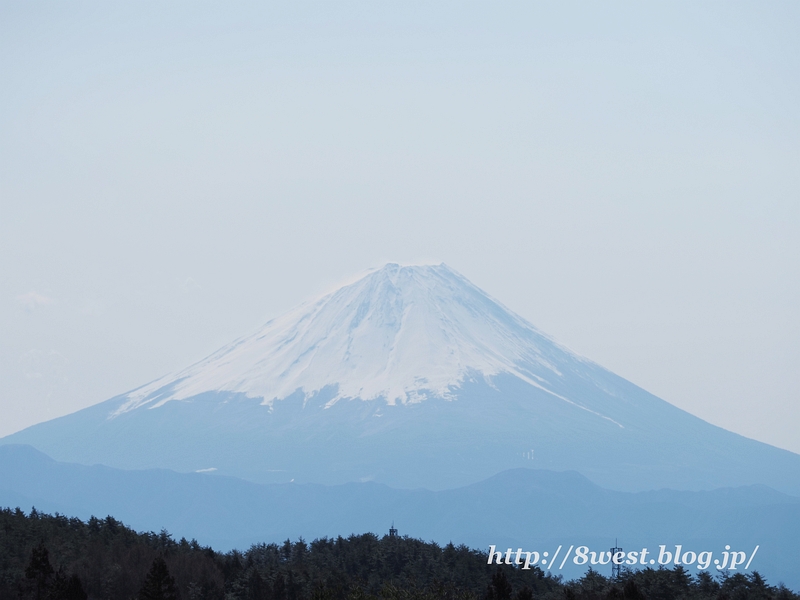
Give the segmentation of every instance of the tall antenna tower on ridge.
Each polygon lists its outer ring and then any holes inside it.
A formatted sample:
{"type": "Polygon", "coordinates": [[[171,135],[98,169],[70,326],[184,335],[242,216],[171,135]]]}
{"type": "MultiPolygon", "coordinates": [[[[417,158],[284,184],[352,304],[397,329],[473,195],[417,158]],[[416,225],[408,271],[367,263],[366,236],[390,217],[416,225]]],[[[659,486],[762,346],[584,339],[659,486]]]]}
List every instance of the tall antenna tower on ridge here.
{"type": "Polygon", "coordinates": [[[610,561],[612,565],[612,579],[617,581],[620,579],[620,575],[621,565],[614,561],[614,557],[616,553],[624,552],[622,548],[618,547],[618,541],[619,540],[615,539],[615,546],[610,549],[610,555],[611,553],[610,561]]]}
{"type": "Polygon", "coordinates": [[[392,524],[389,531],[389,537],[393,537],[391,538],[397,537],[398,531],[394,526],[394,521],[392,521],[392,524]]]}

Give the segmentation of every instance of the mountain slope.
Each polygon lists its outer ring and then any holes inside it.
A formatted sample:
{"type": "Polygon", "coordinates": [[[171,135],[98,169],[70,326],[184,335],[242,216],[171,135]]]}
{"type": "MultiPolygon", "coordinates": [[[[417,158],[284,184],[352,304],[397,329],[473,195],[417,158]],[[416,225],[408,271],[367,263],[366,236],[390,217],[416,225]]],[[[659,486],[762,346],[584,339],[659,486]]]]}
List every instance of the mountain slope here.
{"type": "Polygon", "coordinates": [[[387,266],[272,321],[252,335],[236,341],[190,367],[88,409],[29,428],[0,441],[29,444],[61,460],[135,468],[165,467],[182,471],[209,469],[262,482],[296,481],[327,483],[374,480],[396,486],[442,489],[478,481],[505,469],[525,466],[577,470],[598,483],[621,490],[640,490],[664,487],[695,489],[762,483],[788,493],[800,494],[800,456],[721,430],[674,407],[561,346],[444,265],[416,267],[387,266]]]}
{"type": "Polygon", "coordinates": [[[115,415],[144,406],[160,406],[169,401],[186,399],[208,391],[240,392],[269,406],[301,390],[306,400],[327,388],[335,388],[335,393],[326,403],[327,408],[342,399],[383,400],[389,405],[419,402],[430,397],[453,400],[453,391],[472,375],[489,379],[501,373],[511,374],[538,388],[560,374],[557,365],[582,360],[559,346],[445,265],[417,267],[391,265],[272,321],[252,335],[236,341],[189,368],[160,379],[130,393],[115,415]]]}

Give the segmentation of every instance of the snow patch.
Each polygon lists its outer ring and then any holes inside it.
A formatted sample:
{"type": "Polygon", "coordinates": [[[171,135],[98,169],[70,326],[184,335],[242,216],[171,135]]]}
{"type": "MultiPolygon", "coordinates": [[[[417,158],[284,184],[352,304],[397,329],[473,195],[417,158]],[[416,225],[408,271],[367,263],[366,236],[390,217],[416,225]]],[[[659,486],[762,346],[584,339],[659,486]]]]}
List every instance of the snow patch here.
{"type": "Polygon", "coordinates": [[[491,384],[492,377],[510,373],[562,400],[606,419],[612,420],[546,388],[548,380],[563,376],[556,363],[565,360],[582,361],[445,265],[425,266],[402,266],[390,264],[269,322],[253,335],[236,340],[205,359],[181,371],[162,378],[131,392],[111,417],[145,406],[156,408],[172,400],[185,400],[208,391],[239,392],[270,406],[300,391],[306,400],[323,389],[335,385],[336,393],[325,406],[330,407],[342,399],[383,400],[389,405],[418,403],[434,398],[451,401],[464,381],[483,379],[491,384]]]}

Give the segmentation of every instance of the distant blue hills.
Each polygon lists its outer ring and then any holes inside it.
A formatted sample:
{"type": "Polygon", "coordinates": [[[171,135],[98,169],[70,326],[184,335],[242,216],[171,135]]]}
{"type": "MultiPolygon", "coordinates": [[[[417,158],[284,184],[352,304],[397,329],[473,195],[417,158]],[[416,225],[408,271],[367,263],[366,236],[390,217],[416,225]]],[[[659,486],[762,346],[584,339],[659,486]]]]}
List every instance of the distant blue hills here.
{"type": "MultiPolygon", "coordinates": [[[[370,532],[384,534],[393,521],[402,534],[443,543],[452,542],[486,550],[491,545],[551,552],[559,545],[588,545],[591,549],[606,550],[617,541],[626,550],[681,544],[686,549],[722,551],[725,544],[750,552],[757,545],[761,546],[752,565],[772,582],[800,588],[800,499],[761,485],[693,492],[664,490],[634,493],[613,491],[597,486],[578,473],[528,469],[510,469],[473,485],[442,491],[397,489],[371,482],[327,486],[315,484],[260,484],[215,474],[181,473],[158,469],[131,471],[58,462],[27,445],[0,445],[0,505],[82,517],[110,515],[139,530],[167,530],[176,537],[194,538],[217,549],[245,548],[254,543],[370,532]]],[[[570,578],[583,571],[575,567],[557,571],[570,578]]]]}

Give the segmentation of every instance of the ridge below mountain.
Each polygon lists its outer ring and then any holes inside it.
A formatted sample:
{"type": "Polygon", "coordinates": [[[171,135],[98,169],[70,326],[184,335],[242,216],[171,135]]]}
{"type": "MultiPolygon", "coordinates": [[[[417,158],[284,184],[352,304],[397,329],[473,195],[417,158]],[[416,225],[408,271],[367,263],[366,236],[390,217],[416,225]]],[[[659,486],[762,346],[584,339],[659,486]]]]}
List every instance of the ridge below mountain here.
{"type": "MultiPolygon", "coordinates": [[[[88,466],[57,462],[28,446],[0,446],[0,505],[82,517],[110,515],[141,531],[166,529],[177,537],[193,538],[220,551],[301,537],[307,540],[366,532],[384,533],[393,520],[402,535],[484,549],[490,545],[551,551],[561,544],[583,544],[606,551],[616,539],[625,550],[680,544],[686,549],[721,551],[726,544],[738,549],[760,548],[752,566],[774,583],[781,581],[795,588],[800,587],[796,566],[800,558],[800,499],[760,485],[695,492],[664,490],[635,493],[615,492],[596,485],[578,473],[528,469],[508,470],[468,486],[445,491],[399,490],[377,483],[352,483],[330,486],[311,484],[259,484],[212,474],[181,474],[166,470],[125,471],[98,465],[88,466]]],[[[582,575],[582,569],[569,567],[561,573],[570,578],[582,575]]]]}

